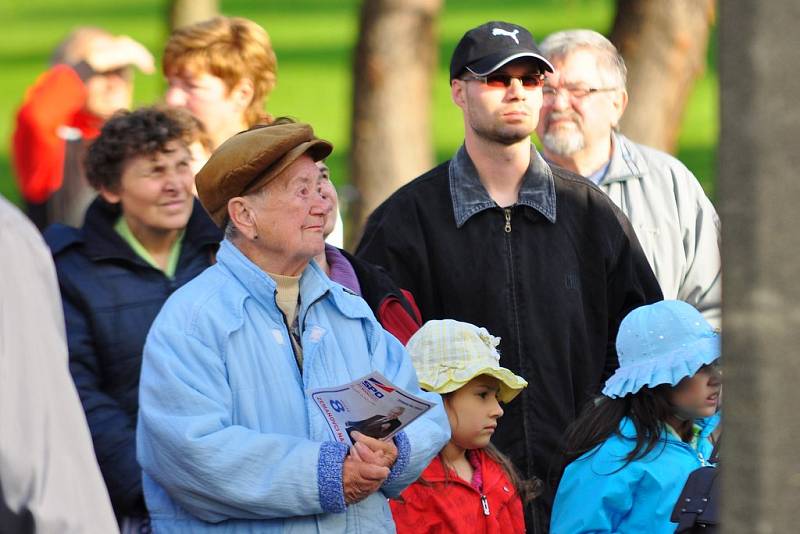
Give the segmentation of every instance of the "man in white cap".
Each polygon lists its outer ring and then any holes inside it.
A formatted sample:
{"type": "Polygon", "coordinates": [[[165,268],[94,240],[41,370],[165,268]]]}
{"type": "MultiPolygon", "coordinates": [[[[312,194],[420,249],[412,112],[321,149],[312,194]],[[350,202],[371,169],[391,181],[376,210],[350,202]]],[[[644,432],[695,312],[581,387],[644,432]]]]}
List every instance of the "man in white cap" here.
{"type": "MultiPolygon", "coordinates": [[[[465,141],[454,157],[398,190],[370,216],[357,255],[387,268],[397,283],[415,294],[423,319],[453,318],[487,328],[502,339],[500,350],[509,369],[531,382],[520,401],[510,405],[493,439],[500,450],[509,455],[523,475],[546,479],[560,449],[561,435],[590,396],[598,392],[603,379],[618,365],[613,343],[619,322],[632,308],[661,299],[661,292],[628,220],[604,194],[576,175],[548,166],[529,139],[538,122],[545,73],[553,70],[526,28],[505,22],[489,22],[467,32],[457,46],[450,62],[451,97],[464,114],[465,141]]],[[[546,531],[553,488],[546,485],[544,497],[534,501],[537,512],[528,509],[528,531],[546,531]]]]}

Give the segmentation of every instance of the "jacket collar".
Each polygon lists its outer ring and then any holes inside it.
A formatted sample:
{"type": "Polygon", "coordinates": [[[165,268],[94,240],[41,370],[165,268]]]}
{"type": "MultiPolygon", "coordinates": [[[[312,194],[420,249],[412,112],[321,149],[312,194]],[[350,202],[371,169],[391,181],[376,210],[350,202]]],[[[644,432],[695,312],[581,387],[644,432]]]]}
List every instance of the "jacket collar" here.
{"type": "MultiPolygon", "coordinates": [[[[438,454],[423,472],[421,476],[426,482],[435,483],[448,481],[452,483],[458,483],[476,491],[470,483],[460,478],[452,470],[446,478],[445,475],[445,468],[440,456],[438,454]]],[[[478,449],[474,451],[479,455],[483,485],[483,494],[489,493],[492,488],[497,484],[504,481],[504,475],[500,466],[488,460],[485,451],[478,449]]]]}
{"type": "Polygon", "coordinates": [[[647,167],[640,154],[635,148],[634,143],[621,134],[613,132],[612,137],[613,150],[612,155],[607,172],[600,184],[605,184],[643,178],[646,175],[647,167]]]}
{"type": "Polygon", "coordinates": [[[84,108],[78,111],[73,117],[69,126],[76,128],[81,131],[82,139],[91,140],[99,136],[104,120],[100,117],[90,112],[84,108]]]}
{"type": "MultiPolygon", "coordinates": [[[[217,257],[218,265],[228,271],[246,290],[251,296],[268,309],[272,309],[276,304],[275,299],[276,283],[270,276],[245,255],[230,240],[226,239],[221,242],[217,257]]],[[[332,289],[333,284],[312,259],[301,275],[300,282],[300,294],[301,306],[298,312],[298,317],[304,317],[309,306],[327,294],[332,289]]]]}
{"type": "MultiPolygon", "coordinates": [[[[449,184],[457,228],[462,227],[470,217],[484,210],[497,206],[481,182],[476,168],[463,144],[449,164],[449,184]]],[[[553,224],[556,219],[556,199],[553,175],[549,166],[531,143],[531,160],[528,168],[524,174],[517,201],[517,205],[525,205],[539,212],[553,224]]]]}
{"type": "MultiPolygon", "coordinates": [[[[121,209],[119,205],[109,204],[99,196],[89,205],[81,232],[85,252],[92,261],[97,261],[111,259],[124,261],[146,267],[152,267],[146,262],[140,258],[114,229],[114,225],[121,215],[121,209]]],[[[213,223],[205,212],[197,199],[195,199],[192,214],[187,224],[183,247],[198,248],[215,246],[221,239],[221,232],[213,223]]]]}
{"type": "MultiPolygon", "coordinates": [[[[707,437],[711,434],[721,421],[721,414],[718,413],[712,416],[695,420],[694,424],[700,426],[701,430],[699,436],[703,438],[707,437]]],[[[621,434],[624,438],[634,440],[636,437],[636,429],[633,422],[630,418],[626,417],[621,420],[619,428],[621,434]]],[[[665,429],[662,432],[661,438],[663,441],[672,442],[680,444],[685,444],[665,429]]]]}

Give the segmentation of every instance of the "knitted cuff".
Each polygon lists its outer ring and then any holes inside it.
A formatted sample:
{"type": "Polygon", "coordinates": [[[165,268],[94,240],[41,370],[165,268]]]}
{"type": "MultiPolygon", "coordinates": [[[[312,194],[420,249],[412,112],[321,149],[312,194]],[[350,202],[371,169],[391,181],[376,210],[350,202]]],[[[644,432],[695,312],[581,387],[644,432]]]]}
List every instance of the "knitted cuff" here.
{"type": "Polygon", "coordinates": [[[346,508],[343,486],[343,464],[349,448],[344,444],[337,442],[323,442],[320,449],[318,468],[318,488],[321,507],[325,513],[337,513],[344,512],[346,508]]]}
{"type": "Polygon", "coordinates": [[[405,432],[401,431],[394,436],[394,442],[398,450],[398,455],[394,464],[390,470],[390,473],[383,485],[390,483],[397,479],[403,472],[409,463],[411,450],[410,443],[405,432]]]}

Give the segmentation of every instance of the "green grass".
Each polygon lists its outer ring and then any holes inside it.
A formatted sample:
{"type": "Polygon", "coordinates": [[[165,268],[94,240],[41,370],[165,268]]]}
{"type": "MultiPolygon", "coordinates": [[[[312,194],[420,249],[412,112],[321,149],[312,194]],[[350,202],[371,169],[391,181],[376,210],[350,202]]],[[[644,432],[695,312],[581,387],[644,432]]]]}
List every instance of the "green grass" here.
{"type": "MultiPolygon", "coordinates": [[[[279,60],[278,84],[268,103],[268,109],[274,116],[289,115],[312,123],[319,135],[332,141],[337,148],[329,161],[335,181],[340,185],[348,181],[347,161],[349,145],[352,57],[357,35],[359,1],[353,0],[221,0],[222,13],[248,17],[263,25],[271,35],[279,60]]],[[[159,60],[166,36],[166,0],[4,0],[0,4],[0,18],[4,32],[0,53],[0,140],[0,194],[19,202],[8,155],[14,114],[25,90],[46,67],[50,52],[69,30],[78,25],[98,25],[117,33],[125,33],[142,42],[159,60]]],[[[447,68],[452,49],[465,30],[488,20],[509,20],[530,28],[537,40],[558,29],[588,27],[607,33],[613,20],[614,4],[611,0],[452,0],[444,6],[439,23],[440,40],[438,70],[434,95],[434,139],[436,157],[441,160],[449,158],[463,138],[462,123],[459,111],[450,101],[447,68]]],[[[709,72],[697,85],[688,106],[681,135],[678,156],[697,174],[707,191],[713,192],[716,143],[718,131],[718,93],[712,46],[709,72]]],[[[136,80],[135,103],[145,104],[157,101],[163,93],[164,83],[160,75],[140,76],[136,80]]]]}

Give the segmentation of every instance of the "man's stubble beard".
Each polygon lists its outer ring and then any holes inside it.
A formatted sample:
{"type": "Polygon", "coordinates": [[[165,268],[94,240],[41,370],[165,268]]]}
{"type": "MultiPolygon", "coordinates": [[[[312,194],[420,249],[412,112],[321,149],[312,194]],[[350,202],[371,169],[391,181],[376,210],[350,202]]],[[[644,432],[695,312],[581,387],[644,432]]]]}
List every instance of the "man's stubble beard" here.
{"type": "Polygon", "coordinates": [[[477,136],[491,142],[507,146],[516,144],[524,140],[529,139],[534,130],[533,125],[528,128],[521,126],[515,126],[485,127],[475,122],[477,121],[471,121],[471,128],[477,136]]]}

